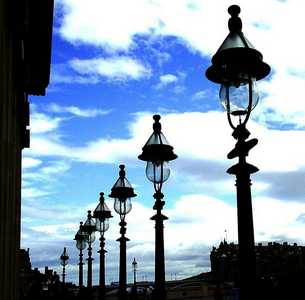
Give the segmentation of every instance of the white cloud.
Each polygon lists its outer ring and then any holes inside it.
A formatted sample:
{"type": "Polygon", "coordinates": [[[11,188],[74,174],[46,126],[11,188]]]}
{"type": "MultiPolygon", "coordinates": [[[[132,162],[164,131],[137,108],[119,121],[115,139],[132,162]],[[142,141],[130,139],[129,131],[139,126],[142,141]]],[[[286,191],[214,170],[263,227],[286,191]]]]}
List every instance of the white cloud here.
{"type": "Polygon", "coordinates": [[[116,57],[107,58],[79,59],[72,59],[69,63],[72,68],[76,71],[81,74],[90,75],[95,75],[102,76],[108,78],[112,80],[126,80],[130,79],[137,80],[143,78],[150,77],[151,73],[151,70],[149,66],[143,64],[139,61],[130,57],[126,56],[118,56],[116,57]]]}
{"type": "MultiPolygon", "coordinates": [[[[209,55],[215,53],[220,44],[227,34],[227,21],[229,17],[227,7],[232,4],[229,0],[218,1],[197,1],[183,0],[178,2],[174,0],[160,1],[139,0],[121,1],[116,0],[110,1],[90,0],[86,2],[82,1],[62,0],[63,16],[60,32],[63,37],[72,42],[79,43],[86,43],[102,47],[111,51],[128,50],[136,45],[136,35],[165,36],[175,36],[193,49],[209,55]]],[[[277,53],[272,52],[272,57],[278,62],[282,61],[279,59],[281,48],[294,44],[294,37],[288,32],[294,32],[302,27],[300,23],[303,19],[300,12],[303,4],[295,0],[285,1],[259,0],[254,3],[244,0],[238,2],[242,9],[241,16],[243,20],[245,30],[256,43],[264,49],[273,49],[275,43],[271,45],[269,37],[281,47],[276,47],[277,53]],[[290,42],[283,45],[282,40],[283,33],[290,42]],[[290,17],[288,22],[282,22],[283,18],[290,17]],[[288,16],[286,11],[290,12],[288,16]]]]}
{"type": "Polygon", "coordinates": [[[73,236],[73,234],[75,234],[78,229],[78,227],[77,223],[65,223],[67,224],[51,225],[47,225],[33,226],[31,229],[35,231],[43,233],[47,235],[53,235],[56,233],[62,233],[59,235],[57,235],[58,237],[61,236],[61,237],[66,234],[68,233],[68,234],[73,236]]]}
{"type": "Polygon", "coordinates": [[[285,238],[299,242],[305,243],[305,237],[303,227],[305,223],[299,220],[301,215],[305,213],[305,203],[280,201],[276,199],[264,197],[260,197],[255,200],[253,213],[254,215],[254,223],[256,231],[256,239],[262,241],[270,241],[280,237],[285,238]]]}
{"type": "Polygon", "coordinates": [[[27,188],[23,188],[21,193],[22,199],[27,199],[40,198],[46,196],[50,194],[50,192],[44,191],[44,190],[33,187],[25,187],[27,188]]]}
{"type": "MultiPolygon", "coordinates": [[[[169,113],[163,116],[161,121],[165,135],[173,147],[178,159],[171,163],[173,184],[179,184],[183,181],[186,190],[191,190],[221,197],[225,197],[234,193],[234,177],[225,173],[229,166],[233,165],[236,161],[226,159],[227,153],[234,148],[235,141],[231,135],[231,129],[227,122],[225,113],[211,111],[206,113],[169,113]]],[[[302,201],[302,180],[295,180],[304,174],[305,164],[303,157],[305,145],[298,141],[305,140],[305,132],[298,130],[283,130],[269,129],[250,120],[248,126],[253,135],[249,138],[257,137],[260,143],[251,151],[248,161],[258,167],[261,171],[256,174],[254,178],[255,187],[253,191],[255,195],[279,197],[281,194],[284,200],[302,201]]],[[[122,162],[135,167],[143,167],[143,163],[136,159],[152,130],[152,113],[137,113],[133,122],[129,124],[127,130],[129,137],[125,138],[103,137],[81,146],[71,146],[65,145],[64,140],[55,132],[47,133],[44,137],[40,134],[33,136],[31,142],[32,148],[24,151],[26,156],[35,158],[50,157],[54,159],[66,160],[69,165],[75,161],[81,162],[115,164],[122,162]]],[[[24,176],[24,180],[42,180],[47,177],[42,168],[34,175],[28,172],[24,176]]],[[[69,167],[60,173],[68,171],[69,167]]]]}
{"type": "MultiPolygon", "coordinates": [[[[169,220],[165,222],[165,245],[166,267],[167,274],[176,272],[182,277],[198,274],[209,267],[209,252],[212,246],[216,246],[227,236],[228,241],[237,243],[237,218],[236,207],[216,198],[198,194],[185,194],[176,200],[174,207],[170,209],[164,208],[163,213],[168,216],[169,220]],[[176,267],[179,260],[187,267],[182,270],[176,267]]],[[[55,266],[58,257],[57,253],[63,244],[68,245],[68,251],[71,259],[75,259],[77,255],[73,240],[75,234],[78,228],[78,220],[84,216],[77,207],[76,214],[69,205],[72,214],[72,218],[67,212],[69,209],[62,207],[62,215],[59,211],[37,210],[38,216],[47,220],[43,225],[27,225],[23,232],[23,245],[32,247],[31,252],[40,252],[39,258],[34,256],[37,263],[41,259],[53,261],[55,266]],[[44,258],[43,252],[48,252],[48,256],[44,258]],[[36,240],[33,245],[33,236],[36,240]]],[[[300,216],[305,215],[305,203],[287,203],[283,201],[264,197],[266,198],[254,198],[253,205],[255,236],[256,242],[279,241],[291,239],[299,243],[305,242],[304,229],[304,223],[300,216]],[[273,210],[277,215],[269,215],[273,210]]],[[[154,268],[153,258],[154,252],[154,222],[149,219],[154,213],[153,209],[144,206],[136,200],[131,211],[126,217],[127,225],[127,236],[130,240],[127,245],[128,261],[132,261],[133,257],[137,257],[141,269],[151,276],[154,268]]],[[[106,234],[107,264],[107,272],[110,277],[116,278],[116,266],[119,248],[117,242],[113,242],[119,237],[119,219],[116,213],[111,221],[109,230],[106,234]]],[[[77,269],[70,269],[69,276],[73,277],[71,273],[77,273],[77,269]]],[[[94,252],[98,249],[98,241],[93,244],[94,252]]],[[[95,267],[98,268],[98,259],[95,259],[95,267]]],[[[91,209],[97,204],[91,203],[91,209]]]]}
{"type": "Polygon", "coordinates": [[[76,116],[80,117],[84,117],[86,118],[91,117],[89,118],[94,117],[102,115],[105,115],[110,113],[110,110],[94,109],[82,109],[78,107],[74,106],[61,106],[55,103],[53,103],[49,105],[47,110],[50,112],[57,113],[69,113],[76,116]]]}
{"type": "Polygon", "coordinates": [[[133,36],[136,34],[148,34],[151,28],[158,25],[158,20],[155,19],[155,11],[154,6],[157,8],[158,5],[147,5],[146,1],[108,1],[90,0],[86,2],[81,1],[62,0],[65,14],[60,31],[61,35],[69,41],[77,43],[84,42],[103,47],[109,51],[118,50],[125,50],[133,45],[133,36]]]}
{"type": "MultiPolygon", "coordinates": [[[[212,111],[205,113],[171,113],[163,116],[161,120],[165,135],[175,148],[175,152],[183,159],[202,160],[208,160],[220,162],[231,163],[226,158],[227,153],[234,147],[235,141],[231,135],[231,130],[227,122],[225,113],[212,111]]],[[[152,124],[153,122],[151,113],[143,113],[137,115],[135,121],[129,125],[129,129],[130,138],[123,139],[115,138],[102,138],[89,142],[85,147],[68,147],[59,139],[34,135],[31,141],[31,149],[25,151],[28,155],[35,156],[50,156],[65,157],[81,161],[91,162],[110,163],[127,160],[137,161],[137,156],[152,131],[152,124]]],[[[296,130],[283,130],[269,129],[250,120],[249,128],[253,136],[259,138],[259,144],[251,152],[251,161],[258,165],[261,170],[268,171],[293,171],[305,166],[305,162],[303,158],[303,154],[305,150],[305,145],[298,142],[305,139],[305,132],[296,130]]]]}
{"type": "MultiPolygon", "coordinates": [[[[196,51],[210,58],[217,50],[228,33],[227,24],[229,18],[227,7],[233,3],[229,0],[215,1],[184,0],[180,1],[170,0],[165,1],[133,0],[123,2],[116,0],[110,2],[97,0],[81,1],[62,0],[61,3],[64,11],[60,32],[64,38],[74,43],[91,44],[113,52],[122,51],[132,51],[137,45],[137,37],[176,37],[178,42],[182,42],[192,51],[196,51]]],[[[261,110],[261,120],[267,119],[277,123],[288,123],[300,127],[304,126],[305,97],[303,91],[303,87],[305,83],[305,62],[303,58],[305,50],[305,45],[299,37],[303,34],[302,30],[305,26],[305,20],[302,15],[305,7],[303,1],[293,0],[284,1],[264,0],[253,1],[241,0],[237,2],[242,8],[240,15],[243,21],[243,30],[246,36],[264,56],[264,60],[272,66],[273,74],[270,81],[262,86],[267,98],[261,110]]]]}
{"type": "Polygon", "coordinates": [[[267,125],[274,124],[277,126],[292,125],[298,128],[305,128],[305,99],[303,91],[305,82],[305,76],[302,77],[277,71],[269,81],[260,82],[260,89],[262,93],[266,95],[254,111],[255,115],[260,122],[267,125]]]}
{"type": "MultiPolygon", "coordinates": [[[[66,172],[70,169],[70,164],[66,161],[50,161],[46,163],[40,162],[37,169],[34,171],[28,171],[28,169],[23,170],[22,179],[23,177],[22,190],[22,199],[24,200],[42,197],[45,197],[55,192],[55,186],[60,177],[66,172]]],[[[25,158],[25,162],[26,161],[32,158],[25,158]]]]}
{"type": "Polygon", "coordinates": [[[73,83],[80,84],[96,84],[99,82],[99,78],[96,76],[85,76],[69,75],[65,75],[58,73],[52,73],[51,76],[50,82],[53,84],[62,83],[69,84],[73,83]]]}
{"type": "Polygon", "coordinates": [[[165,74],[160,76],[158,85],[155,87],[158,89],[160,89],[170,84],[176,83],[178,81],[178,77],[172,74],[165,74]]]}
{"type": "Polygon", "coordinates": [[[41,134],[49,132],[56,130],[59,126],[59,125],[62,120],[61,118],[52,118],[44,114],[36,112],[31,113],[30,127],[31,133],[36,134],[41,134]]]}
{"type": "Polygon", "coordinates": [[[32,158],[30,157],[23,157],[22,162],[22,168],[24,169],[33,168],[39,166],[42,162],[41,160],[32,158]]]}
{"type": "Polygon", "coordinates": [[[192,99],[196,100],[205,99],[207,97],[208,93],[208,91],[206,90],[202,90],[197,92],[192,96],[192,99]]]}

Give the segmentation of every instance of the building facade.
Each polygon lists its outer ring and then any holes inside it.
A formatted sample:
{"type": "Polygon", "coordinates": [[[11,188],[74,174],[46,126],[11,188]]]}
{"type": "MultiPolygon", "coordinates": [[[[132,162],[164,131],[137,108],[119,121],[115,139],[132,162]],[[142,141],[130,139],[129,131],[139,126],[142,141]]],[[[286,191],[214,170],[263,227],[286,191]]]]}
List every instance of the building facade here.
{"type": "Polygon", "coordinates": [[[20,241],[21,195],[21,157],[22,149],[29,146],[29,108],[28,95],[44,95],[49,82],[53,10],[53,0],[0,0],[0,299],[7,300],[18,300],[18,269],[20,241]]]}
{"type": "MultiPolygon", "coordinates": [[[[267,278],[281,278],[287,276],[287,274],[292,274],[305,272],[305,246],[300,246],[295,243],[291,245],[286,242],[282,243],[270,242],[265,245],[261,243],[255,246],[256,260],[256,273],[258,279],[267,278]]],[[[221,282],[239,282],[239,276],[238,245],[233,243],[228,243],[224,241],[220,243],[219,248],[213,247],[213,248],[210,254],[211,266],[211,274],[214,280],[221,282]]]]}

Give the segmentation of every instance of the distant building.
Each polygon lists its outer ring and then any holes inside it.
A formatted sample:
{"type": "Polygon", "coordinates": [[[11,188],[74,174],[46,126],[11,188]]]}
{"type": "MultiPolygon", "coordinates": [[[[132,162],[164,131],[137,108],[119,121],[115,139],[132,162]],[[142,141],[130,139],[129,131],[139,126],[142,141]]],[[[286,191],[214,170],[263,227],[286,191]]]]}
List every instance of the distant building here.
{"type": "MultiPolygon", "coordinates": [[[[290,273],[305,272],[305,246],[299,246],[295,243],[290,246],[286,241],[282,244],[274,242],[270,242],[266,245],[262,245],[261,243],[255,246],[256,260],[256,268],[257,278],[279,278],[285,276],[290,273]]],[[[239,282],[238,245],[233,243],[227,243],[225,240],[219,244],[218,248],[214,247],[213,248],[210,254],[211,266],[211,274],[213,279],[222,282],[239,282]]]]}
{"type": "MultiPolygon", "coordinates": [[[[19,300],[27,299],[25,300],[36,299],[35,297],[52,296],[56,295],[62,292],[63,285],[60,281],[59,275],[54,271],[47,266],[45,266],[44,273],[40,272],[37,268],[32,269],[29,252],[29,250],[19,249],[19,300]]],[[[72,286],[71,284],[66,284],[67,287],[72,286]]]]}
{"type": "Polygon", "coordinates": [[[21,153],[23,148],[29,147],[29,108],[28,95],[44,95],[49,82],[51,51],[52,22],[53,18],[53,0],[0,0],[0,7],[0,234],[0,300],[17,300],[19,291],[18,282],[18,270],[20,241],[21,181],[21,153]]]}

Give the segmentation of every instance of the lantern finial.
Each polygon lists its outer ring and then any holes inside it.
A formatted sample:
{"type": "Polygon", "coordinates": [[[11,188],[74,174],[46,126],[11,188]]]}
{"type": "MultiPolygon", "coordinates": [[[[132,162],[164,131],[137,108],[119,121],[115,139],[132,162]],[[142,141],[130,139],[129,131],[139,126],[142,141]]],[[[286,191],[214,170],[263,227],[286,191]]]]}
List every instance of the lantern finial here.
{"type": "Polygon", "coordinates": [[[126,175],[124,168],[125,170],[125,165],[122,164],[118,167],[120,168],[119,175],[120,178],[123,179],[125,178],[125,173],[126,175]]]}
{"type": "Polygon", "coordinates": [[[228,8],[228,11],[231,16],[231,17],[228,22],[228,26],[230,31],[230,33],[241,32],[242,28],[242,22],[238,15],[239,15],[240,11],[241,11],[239,6],[237,5],[233,5],[228,8]]]}
{"type": "Polygon", "coordinates": [[[159,122],[161,118],[161,116],[157,114],[153,116],[153,118],[155,122],[153,125],[153,127],[154,133],[159,134],[161,131],[161,123],[159,122]]]}
{"type": "Polygon", "coordinates": [[[240,15],[241,10],[239,6],[237,5],[232,5],[228,8],[228,12],[231,16],[232,17],[238,17],[239,13],[240,15]]]}

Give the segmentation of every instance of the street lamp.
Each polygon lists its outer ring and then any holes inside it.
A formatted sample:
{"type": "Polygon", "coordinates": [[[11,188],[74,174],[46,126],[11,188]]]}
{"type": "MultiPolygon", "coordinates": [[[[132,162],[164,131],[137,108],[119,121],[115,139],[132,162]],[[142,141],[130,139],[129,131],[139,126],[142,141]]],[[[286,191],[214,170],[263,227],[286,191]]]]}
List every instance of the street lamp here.
{"type": "Polygon", "coordinates": [[[63,284],[65,284],[65,268],[67,264],[67,262],[69,258],[69,257],[66,251],[66,247],[64,247],[64,250],[60,257],[60,263],[63,267],[63,271],[62,278],[63,284]]]}
{"type": "Polygon", "coordinates": [[[136,196],[133,189],[131,185],[125,176],[125,165],[120,165],[119,177],[113,187],[112,186],[110,197],[115,199],[114,206],[115,211],[119,214],[120,218],[120,231],[121,237],[116,240],[120,242],[120,259],[119,282],[119,300],[127,300],[126,284],[126,242],[130,240],[125,236],[127,223],[125,221],[125,217],[131,210],[132,206],[131,202],[131,198],[136,196]]]}
{"type": "Polygon", "coordinates": [[[82,249],[83,251],[86,247],[86,234],[83,229],[83,222],[80,222],[79,230],[77,232],[75,236],[74,240],[76,240],[76,248],[80,251],[79,254],[79,287],[81,288],[83,285],[83,264],[84,266],[83,260],[83,256],[82,249]]]}
{"type": "Polygon", "coordinates": [[[170,177],[170,169],[168,165],[168,162],[177,158],[177,155],[173,153],[173,147],[169,145],[169,144],[162,132],[161,133],[160,115],[154,115],[153,133],[152,134],[142,149],[142,154],[138,156],[139,159],[147,162],[146,171],[146,176],[154,185],[155,192],[153,197],[156,199],[153,209],[156,210],[156,214],[150,219],[155,221],[155,276],[154,299],[159,299],[166,300],[165,279],[164,245],[164,228],[163,221],[169,219],[165,216],[161,212],[165,203],[166,202],[162,200],[164,196],[161,191],[163,183],[170,177]]]}
{"type": "Polygon", "coordinates": [[[94,260],[92,257],[92,248],[91,246],[94,241],[95,241],[95,237],[96,225],[92,217],[90,209],[88,212],[87,219],[83,226],[83,229],[86,234],[86,240],[88,244],[88,260],[87,258],[88,263],[87,282],[87,286],[88,288],[92,288],[92,261],[94,260]]]}
{"type": "Polygon", "coordinates": [[[100,193],[99,203],[93,213],[93,218],[97,219],[96,220],[96,230],[100,232],[100,249],[98,252],[100,255],[100,270],[99,277],[100,295],[100,299],[105,299],[105,256],[106,250],[104,250],[105,242],[104,234],[109,228],[109,218],[112,218],[111,212],[107,205],[106,205],[104,197],[104,193],[100,193]]]}
{"type": "Polygon", "coordinates": [[[250,175],[258,171],[258,168],[246,162],[246,157],[251,149],[257,144],[258,140],[254,139],[246,141],[251,133],[245,128],[251,112],[257,104],[259,98],[256,86],[256,81],[265,78],[270,72],[270,68],[268,64],[264,63],[262,54],[254,48],[246,38],[242,32],[242,23],[239,17],[240,9],[238,5],[233,5],[228,8],[228,11],[231,16],[228,23],[230,32],[212,59],[212,65],[206,70],[206,77],[213,82],[221,84],[219,96],[222,103],[227,112],[228,121],[233,130],[233,136],[237,141],[235,147],[228,155],[228,159],[239,158],[239,162],[235,165],[229,168],[227,172],[236,176],[237,198],[238,228],[240,271],[240,300],[251,299],[253,292],[253,284],[255,281],[255,251],[252,208],[251,193],[251,184],[250,175]]]}
{"type": "Polygon", "coordinates": [[[133,298],[136,299],[137,299],[137,292],[136,279],[136,275],[138,264],[135,259],[135,257],[132,263],[133,273],[133,277],[134,281],[132,290],[133,298]]]}

